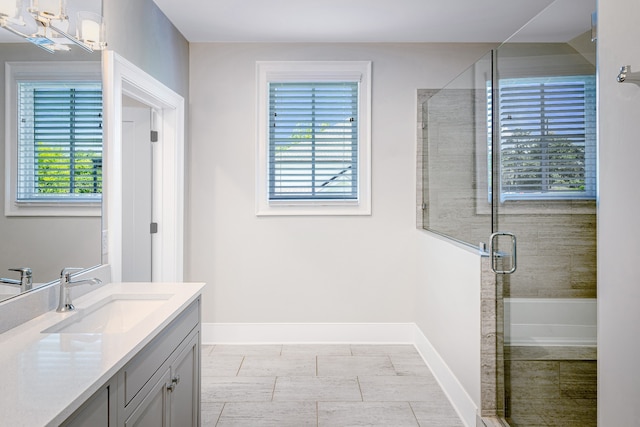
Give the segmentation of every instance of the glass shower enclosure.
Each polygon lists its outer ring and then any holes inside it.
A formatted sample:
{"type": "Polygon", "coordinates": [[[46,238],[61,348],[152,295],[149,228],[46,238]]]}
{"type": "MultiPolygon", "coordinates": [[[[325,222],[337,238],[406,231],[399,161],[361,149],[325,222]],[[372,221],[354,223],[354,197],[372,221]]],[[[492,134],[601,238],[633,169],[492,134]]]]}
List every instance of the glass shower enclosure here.
{"type": "Polygon", "coordinates": [[[494,360],[495,380],[492,390],[496,401],[483,404],[486,414],[496,413],[512,426],[596,426],[596,233],[597,147],[596,128],[595,43],[589,30],[562,42],[532,42],[529,32],[524,31],[487,54],[443,89],[436,91],[420,91],[423,127],[419,173],[422,186],[422,199],[419,226],[452,239],[460,244],[483,252],[487,257],[497,319],[494,360]]]}

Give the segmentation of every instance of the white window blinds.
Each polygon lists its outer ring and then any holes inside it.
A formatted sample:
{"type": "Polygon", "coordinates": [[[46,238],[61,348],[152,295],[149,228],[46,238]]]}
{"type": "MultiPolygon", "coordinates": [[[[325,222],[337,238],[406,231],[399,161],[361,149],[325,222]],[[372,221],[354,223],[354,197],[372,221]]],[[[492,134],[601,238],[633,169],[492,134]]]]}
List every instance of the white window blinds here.
{"type": "Polygon", "coordinates": [[[18,119],[18,185],[17,202],[46,201],[85,202],[99,201],[102,193],[102,92],[100,83],[42,82],[19,82],[18,87],[19,114],[18,119]]]}
{"type": "Polygon", "coordinates": [[[500,80],[499,101],[501,188],[501,199],[544,198],[595,198],[596,175],[595,76],[573,76],[569,77],[536,78],[500,80]]]}
{"type": "Polygon", "coordinates": [[[295,82],[277,83],[271,82],[269,89],[269,200],[358,200],[358,82],[295,82]]]}

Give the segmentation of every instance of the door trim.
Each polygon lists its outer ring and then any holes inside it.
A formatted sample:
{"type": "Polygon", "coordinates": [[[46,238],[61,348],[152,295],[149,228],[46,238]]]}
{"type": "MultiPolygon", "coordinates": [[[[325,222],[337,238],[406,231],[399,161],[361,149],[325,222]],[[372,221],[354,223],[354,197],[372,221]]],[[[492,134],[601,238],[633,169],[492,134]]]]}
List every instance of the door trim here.
{"type": "Polygon", "coordinates": [[[119,282],[122,278],[122,202],[121,198],[123,182],[122,167],[122,95],[128,96],[159,111],[157,127],[159,134],[154,162],[153,202],[155,215],[154,221],[159,222],[159,232],[155,237],[152,265],[154,281],[183,281],[184,257],[184,161],[185,107],[184,98],[127,60],[110,50],[104,50],[103,56],[104,147],[105,169],[103,188],[103,236],[106,240],[106,251],[103,255],[103,262],[111,265],[113,282],[119,282]]]}

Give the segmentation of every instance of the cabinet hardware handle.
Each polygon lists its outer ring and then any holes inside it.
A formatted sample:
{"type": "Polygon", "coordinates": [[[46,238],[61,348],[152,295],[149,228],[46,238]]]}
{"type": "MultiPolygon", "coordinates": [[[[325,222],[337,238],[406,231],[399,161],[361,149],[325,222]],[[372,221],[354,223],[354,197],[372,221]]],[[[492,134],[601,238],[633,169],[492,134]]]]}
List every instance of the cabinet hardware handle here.
{"type": "Polygon", "coordinates": [[[176,386],[175,383],[172,382],[171,384],[167,384],[167,386],[166,387],[169,392],[173,392],[176,386]]]}
{"type": "Polygon", "coordinates": [[[177,375],[176,376],[171,379],[173,380],[171,380],[174,385],[177,385],[180,381],[180,377],[181,376],[177,375]]]}

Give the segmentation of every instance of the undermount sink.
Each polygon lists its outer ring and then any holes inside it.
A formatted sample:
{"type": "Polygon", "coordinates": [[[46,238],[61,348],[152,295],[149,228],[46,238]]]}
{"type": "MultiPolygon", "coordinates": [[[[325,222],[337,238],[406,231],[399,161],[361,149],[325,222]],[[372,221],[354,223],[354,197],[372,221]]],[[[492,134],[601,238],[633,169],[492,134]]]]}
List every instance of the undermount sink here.
{"type": "Polygon", "coordinates": [[[169,294],[113,294],[86,308],[79,308],[69,317],[42,331],[42,333],[73,333],[106,334],[122,333],[128,331],[165,303],[173,295],[169,294]]]}

